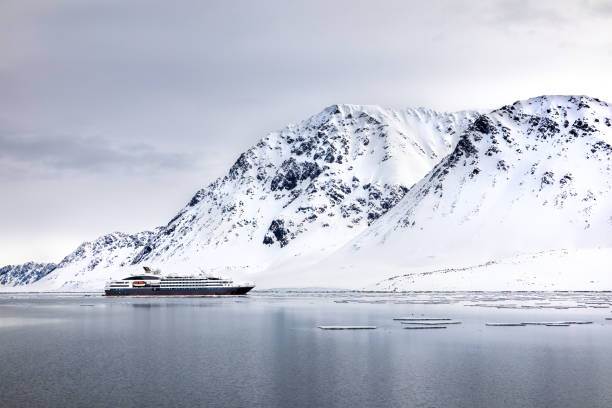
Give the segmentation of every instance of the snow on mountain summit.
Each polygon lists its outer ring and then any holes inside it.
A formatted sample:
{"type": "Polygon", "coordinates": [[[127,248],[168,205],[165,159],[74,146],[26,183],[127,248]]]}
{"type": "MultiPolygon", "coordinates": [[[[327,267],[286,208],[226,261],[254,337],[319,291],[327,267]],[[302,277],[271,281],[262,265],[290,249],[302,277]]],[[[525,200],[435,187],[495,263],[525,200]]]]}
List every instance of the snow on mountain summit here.
{"type": "Polygon", "coordinates": [[[440,113],[426,109],[393,110],[375,106],[333,105],[303,121],[267,135],[240,156],[225,175],[197,192],[167,225],[145,234],[104,237],[66,257],[57,268],[34,284],[40,288],[98,288],[105,277],[150,265],[171,271],[204,270],[240,278],[255,278],[261,286],[314,286],[361,287],[394,276],[393,283],[382,283],[376,289],[409,289],[415,273],[472,265],[535,251],[611,247],[612,211],[610,206],[612,141],[611,107],[602,101],[584,96],[543,96],[514,103],[484,114],[474,112],[440,113]]]}

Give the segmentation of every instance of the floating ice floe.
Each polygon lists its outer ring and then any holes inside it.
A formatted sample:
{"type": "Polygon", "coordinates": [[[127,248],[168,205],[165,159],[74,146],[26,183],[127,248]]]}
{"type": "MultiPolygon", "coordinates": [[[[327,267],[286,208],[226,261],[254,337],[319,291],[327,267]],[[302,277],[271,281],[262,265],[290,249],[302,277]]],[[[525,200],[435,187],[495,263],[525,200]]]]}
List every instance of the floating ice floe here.
{"type": "Polygon", "coordinates": [[[591,324],[594,322],[590,321],[544,321],[542,322],[521,322],[525,325],[542,325],[546,326],[555,325],[564,325],[585,324],[591,324]]]}
{"type": "Polygon", "coordinates": [[[401,324],[408,325],[430,326],[435,326],[451,324],[461,324],[461,322],[459,321],[441,321],[437,322],[431,321],[400,321],[401,324]]]}
{"type": "Polygon", "coordinates": [[[341,326],[319,326],[317,327],[323,330],[372,330],[377,328],[377,326],[348,326],[345,325],[341,326]]]}
{"type": "Polygon", "coordinates": [[[448,328],[446,326],[438,325],[434,325],[430,326],[407,326],[402,328],[405,329],[416,330],[421,329],[444,329],[448,328]]]}

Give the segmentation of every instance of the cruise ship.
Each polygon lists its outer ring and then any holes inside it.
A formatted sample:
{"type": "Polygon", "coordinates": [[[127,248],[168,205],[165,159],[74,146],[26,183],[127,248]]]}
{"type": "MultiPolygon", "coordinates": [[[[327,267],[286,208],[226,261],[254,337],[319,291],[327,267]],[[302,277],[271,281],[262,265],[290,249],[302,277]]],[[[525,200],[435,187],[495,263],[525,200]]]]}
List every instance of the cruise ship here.
{"type": "Polygon", "coordinates": [[[108,281],[105,287],[105,295],[108,296],[178,296],[235,295],[244,295],[256,286],[253,284],[236,284],[230,279],[225,279],[217,277],[203,276],[177,276],[171,275],[165,276],[161,275],[159,271],[152,270],[148,267],[144,267],[146,273],[127,277],[120,280],[108,281]]]}

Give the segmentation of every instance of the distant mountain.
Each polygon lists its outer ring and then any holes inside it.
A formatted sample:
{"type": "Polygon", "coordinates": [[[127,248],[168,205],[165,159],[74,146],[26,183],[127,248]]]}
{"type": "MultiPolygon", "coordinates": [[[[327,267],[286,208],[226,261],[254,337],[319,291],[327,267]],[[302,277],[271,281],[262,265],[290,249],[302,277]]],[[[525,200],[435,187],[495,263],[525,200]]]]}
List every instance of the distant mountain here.
{"type": "MultiPolygon", "coordinates": [[[[33,264],[37,265],[49,265],[43,274],[36,276],[33,269],[28,275],[33,277],[23,283],[18,282],[18,267],[13,267],[12,272],[13,277],[11,286],[16,286],[35,283],[24,288],[32,290],[101,290],[104,282],[114,275],[117,279],[122,274],[122,270],[129,266],[138,253],[152,238],[159,230],[155,231],[147,231],[136,234],[128,234],[117,232],[105,235],[91,242],[84,242],[77,249],[67,256],[58,264],[33,264]]],[[[30,268],[23,268],[23,272],[30,271],[30,268]]],[[[24,267],[32,263],[22,265],[24,267]]]]}
{"type": "MultiPolygon", "coordinates": [[[[391,110],[373,106],[335,105],[300,123],[270,134],[241,155],[226,175],[196,193],[189,203],[163,228],[134,235],[115,233],[83,245],[30,287],[44,289],[99,289],[109,275],[121,275],[150,264],[168,271],[194,272],[200,267],[209,272],[254,279],[263,287],[333,286],[338,287],[364,287],[380,282],[374,289],[399,290],[440,285],[439,279],[423,278],[442,269],[459,277],[467,267],[542,251],[577,251],[612,247],[611,169],[612,148],[611,107],[603,101],[583,96],[543,96],[511,104],[485,114],[467,111],[449,114],[423,109],[391,110]],[[393,283],[381,282],[392,277],[393,283]]],[[[595,267],[601,277],[595,285],[612,286],[612,279],[595,267]]],[[[530,268],[523,260],[521,268],[530,268]]]]}
{"type": "Polygon", "coordinates": [[[28,262],[21,265],[8,265],[0,268],[0,285],[9,286],[15,286],[26,285],[37,281],[44,277],[54,270],[58,266],[53,263],[42,263],[28,262]]]}

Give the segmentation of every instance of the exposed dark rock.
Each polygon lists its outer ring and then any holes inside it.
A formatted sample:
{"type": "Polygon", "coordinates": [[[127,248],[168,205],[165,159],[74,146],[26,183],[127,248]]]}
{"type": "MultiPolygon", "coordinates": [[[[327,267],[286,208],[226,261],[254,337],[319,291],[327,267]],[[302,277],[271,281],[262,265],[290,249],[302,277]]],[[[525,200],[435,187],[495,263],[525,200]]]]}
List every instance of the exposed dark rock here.
{"type": "Polygon", "coordinates": [[[480,115],[473,123],[471,127],[471,129],[484,134],[488,134],[492,132],[494,128],[489,119],[486,115],[480,115]]]}
{"type": "Polygon", "coordinates": [[[289,242],[289,238],[290,232],[285,226],[284,221],[280,219],[276,219],[272,221],[272,222],[264,238],[263,243],[267,245],[273,244],[275,240],[279,243],[281,248],[286,246],[289,242]]]}
{"type": "Polygon", "coordinates": [[[585,132],[595,132],[596,130],[594,127],[590,126],[587,122],[580,119],[576,119],[578,120],[575,120],[572,126],[585,132]]]}
{"type": "Polygon", "coordinates": [[[298,183],[307,179],[313,180],[320,175],[322,170],[316,162],[305,162],[297,163],[293,157],[283,162],[275,177],[272,179],[270,187],[272,191],[283,190],[291,190],[296,187],[298,183]]]}
{"type": "Polygon", "coordinates": [[[232,167],[230,168],[229,173],[230,178],[234,180],[244,174],[248,170],[252,167],[252,166],[247,157],[247,153],[242,153],[232,167]]]}
{"type": "Polygon", "coordinates": [[[500,152],[500,149],[495,146],[490,146],[485,153],[486,156],[491,156],[500,152]]]}
{"type": "Polygon", "coordinates": [[[593,144],[591,150],[592,153],[595,153],[599,151],[604,151],[611,155],[612,151],[612,146],[609,144],[603,141],[598,141],[594,143],[593,144]]]}
{"type": "Polygon", "coordinates": [[[573,180],[571,173],[569,173],[565,175],[559,180],[559,182],[561,185],[565,185],[569,183],[573,180]]]}
{"type": "Polygon", "coordinates": [[[381,214],[376,212],[369,212],[368,215],[368,219],[369,223],[373,222],[381,216],[381,214]]]}
{"type": "Polygon", "coordinates": [[[461,135],[461,137],[456,147],[453,152],[449,155],[447,160],[445,164],[449,167],[455,167],[461,158],[468,158],[477,154],[478,150],[474,144],[470,139],[468,134],[461,135]]]}
{"type": "Polygon", "coordinates": [[[192,207],[199,203],[205,196],[206,192],[204,189],[201,189],[194,195],[188,204],[189,207],[192,207]]]}
{"type": "Polygon", "coordinates": [[[315,147],[315,140],[313,139],[309,139],[294,147],[290,152],[299,156],[301,155],[310,153],[315,147]]]}
{"type": "Polygon", "coordinates": [[[542,117],[541,119],[540,117],[537,126],[538,131],[543,135],[546,135],[551,136],[560,132],[560,131],[559,127],[557,123],[548,118],[542,117]]]}
{"type": "Polygon", "coordinates": [[[550,171],[546,171],[543,175],[541,179],[541,187],[543,187],[545,185],[550,185],[554,183],[554,173],[550,171]]]}
{"type": "Polygon", "coordinates": [[[305,219],[310,222],[314,221],[319,217],[315,214],[312,214],[310,215],[305,219]]]}

